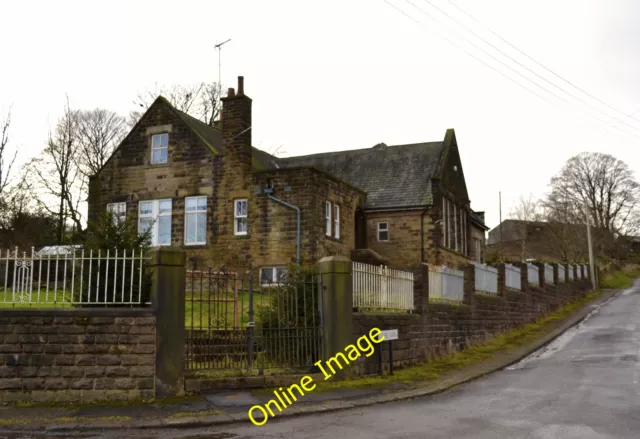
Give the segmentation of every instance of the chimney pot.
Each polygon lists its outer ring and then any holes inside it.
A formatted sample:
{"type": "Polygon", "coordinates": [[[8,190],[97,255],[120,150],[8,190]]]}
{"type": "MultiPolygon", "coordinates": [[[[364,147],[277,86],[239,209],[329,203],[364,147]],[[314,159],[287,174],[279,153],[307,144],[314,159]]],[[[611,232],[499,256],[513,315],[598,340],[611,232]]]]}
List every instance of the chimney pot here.
{"type": "Polygon", "coordinates": [[[233,97],[235,96],[235,92],[234,88],[229,88],[228,91],[227,97],[233,97]]]}
{"type": "Polygon", "coordinates": [[[238,96],[243,96],[244,94],[244,77],[242,76],[238,76],[238,96]]]}

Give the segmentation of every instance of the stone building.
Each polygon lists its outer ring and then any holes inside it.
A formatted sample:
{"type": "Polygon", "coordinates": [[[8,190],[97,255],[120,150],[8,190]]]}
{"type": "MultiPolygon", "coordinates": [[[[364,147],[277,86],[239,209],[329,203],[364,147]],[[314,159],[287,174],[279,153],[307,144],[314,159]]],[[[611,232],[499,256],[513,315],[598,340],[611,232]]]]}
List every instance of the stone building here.
{"type": "Polygon", "coordinates": [[[234,271],[253,267],[263,281],[272,280],[284,272],[287,264],[310,265],[326,255],[341,255],[368,262],[383,262],[396,269],[423,262],[456,266],[483,252],[485,227],[483,217],[471,210],[454,131],[448,129],[443,141],[393,146],[379,144],[371,148],[295,157],[278,158],[251,146],[252,101],[244,92],[243,78],[239,77],[237,91],[231,88],[223,102],[221,127],[211,127],[176,109],[162,96],[157,99],[122,142],[98,174],[90,179],[89,204],[89,222],[95,221],[100,212],[112,211],[117,219],[128,215],[137,218],[140,229],[151,228],[152,246],[169,245],[186,249],[190,259],[204,266],[225,266],[234,271]]]}

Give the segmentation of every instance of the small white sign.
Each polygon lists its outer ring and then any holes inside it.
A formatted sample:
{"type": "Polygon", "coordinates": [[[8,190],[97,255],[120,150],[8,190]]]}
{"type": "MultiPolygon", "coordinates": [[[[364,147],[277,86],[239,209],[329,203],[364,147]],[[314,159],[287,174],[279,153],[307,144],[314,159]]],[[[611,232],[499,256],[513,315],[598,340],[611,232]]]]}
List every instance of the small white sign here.
{"type": "Polygon", "coordinates": [[[398,338],[398,331],[397,329],[393,329],[391,330],[387,330],[381,331],[381,335],[384,337],[384,341],[388,341],[397,340],[398,338]]]}

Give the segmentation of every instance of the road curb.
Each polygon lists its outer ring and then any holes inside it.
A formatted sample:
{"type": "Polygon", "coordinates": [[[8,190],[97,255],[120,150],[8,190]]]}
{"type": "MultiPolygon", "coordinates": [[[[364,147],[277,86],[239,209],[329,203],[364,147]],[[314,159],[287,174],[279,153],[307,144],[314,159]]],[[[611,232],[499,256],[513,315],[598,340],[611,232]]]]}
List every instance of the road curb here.
{"type": "MultiPolygon", "coordinates": [[[[383,394],[346,401],[336,400],[329,400],[317,405],[309,406],[292,406],[269,421],[274,422],[284,419],[318,413],[326,413],[386,403],[413,399],[428,396],[436,395],[504,369],[519,362],[547,345],[571,328],[581,323],[588,316],[624,290],[606,290],[565,320],[561,325],[527,346],[508,353],[503,353],[504,360],[497,359],[495,365],[488,365],[485,370],[478,366],[479,371],[469,373],[465,375],[464,370],[460,371],[459,376],[454,376],[439,383],[428,387],[383,394]]],[[[113,421],[101,421],[88,424],[78,423],[53,424],[36,426],[32,424],[26,424],[21,428],[17,426],[4,426],[16,431],[35,430],[60,433],[102,430],[196,428],[244,423],[249,423],[247,414],[243,412],[208,416],[197,416],[181,418],[165,418],[160,420],[146,421],[119,421],[117,426],[113,421]]]]}

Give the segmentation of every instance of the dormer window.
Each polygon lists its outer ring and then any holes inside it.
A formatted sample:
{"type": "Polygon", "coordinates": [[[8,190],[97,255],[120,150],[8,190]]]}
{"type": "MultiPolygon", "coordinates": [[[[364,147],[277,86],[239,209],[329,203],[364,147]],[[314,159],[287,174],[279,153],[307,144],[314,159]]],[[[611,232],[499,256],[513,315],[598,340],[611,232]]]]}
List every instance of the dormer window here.
{"type": "Polygon", "coordinates": [[[161,134],[156,134],[152,135],[151,142],[151,163],[156,164],[167,163],[168,157],[168,133],[163,133],[161,134]]]}

